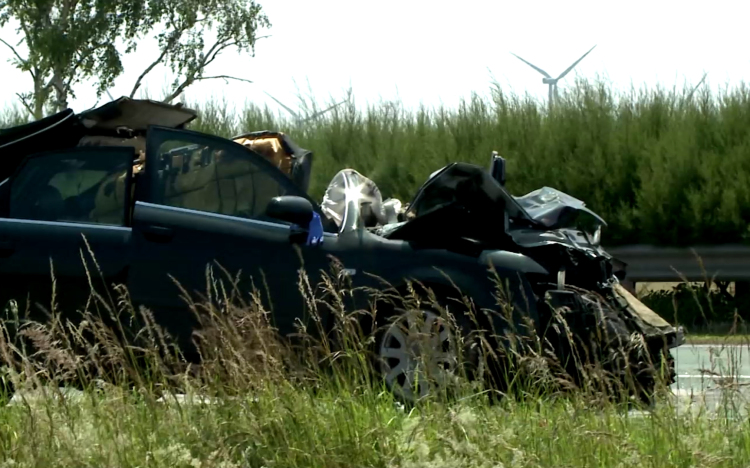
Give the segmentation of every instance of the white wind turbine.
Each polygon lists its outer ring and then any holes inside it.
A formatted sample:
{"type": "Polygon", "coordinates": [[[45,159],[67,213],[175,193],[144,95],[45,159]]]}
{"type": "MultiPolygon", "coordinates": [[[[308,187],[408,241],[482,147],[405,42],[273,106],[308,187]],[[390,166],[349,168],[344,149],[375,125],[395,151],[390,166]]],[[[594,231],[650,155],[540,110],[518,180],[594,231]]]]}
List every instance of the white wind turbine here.
{"type": "Polygon", "coordinates": [[[543,78],[543,83],[549,85],[549,90],[548,105],[551,110],[553,102],[557,95],[557,85],[558,81],[565,77],[572,69],[596,47],[595,45],[590,49],[556,78],[553,78],[545,71],[517,55],[511,52],[514,56],[542,74],[546,78],[543,78]]]}
{"type": "Polygon", "coordinates": [[[272,99],[289,113],[291,114],[297,127],[300,128],[303,124],[315,119],[328,112],[334,109],[342,104],[349,102],[349,97],[346,99],[335,104],[321,111],[315,112],[311,114],[304,116],[300,115],[300,113],[295,111],[280,101],[269,93],[265,91],[263,92],[272,99]]]}

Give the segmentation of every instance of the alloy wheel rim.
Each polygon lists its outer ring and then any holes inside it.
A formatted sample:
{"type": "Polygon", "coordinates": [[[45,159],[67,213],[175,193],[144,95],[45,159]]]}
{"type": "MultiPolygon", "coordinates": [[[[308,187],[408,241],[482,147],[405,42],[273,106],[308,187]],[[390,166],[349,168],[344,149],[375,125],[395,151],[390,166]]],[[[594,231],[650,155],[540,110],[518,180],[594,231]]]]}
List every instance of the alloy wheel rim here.
{"type": "Polygon", "coordinates": [[[379,356],[381,360],[381,370],[388,388],[402,398],[410,402],[416,401],[429,395],[431,391],[445,386],[454,380],[457,366],[457,360],[454,343],[448,323],[433,311],[418,310],[405,313],[387,327],[381,339],[379,349],[379,356]]]}

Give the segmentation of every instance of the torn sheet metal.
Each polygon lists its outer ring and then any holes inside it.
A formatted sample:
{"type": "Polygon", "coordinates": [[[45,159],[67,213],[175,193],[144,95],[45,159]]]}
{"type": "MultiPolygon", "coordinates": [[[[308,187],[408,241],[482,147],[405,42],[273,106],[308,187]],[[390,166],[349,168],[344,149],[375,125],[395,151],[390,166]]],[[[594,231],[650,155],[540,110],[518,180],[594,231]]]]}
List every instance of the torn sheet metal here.
{"type": "Polygon", "coordinates": [[[524,209],[531,217],[543,225],[548,228],[556,228],[563,227],[570,215],[580,211],[590,215],[600,224],[606,226],[606,222],[597,214],[585,206],[584,202],[561,191],[550,187],[543,187],[520,197],[513,197],[524,209]]]}

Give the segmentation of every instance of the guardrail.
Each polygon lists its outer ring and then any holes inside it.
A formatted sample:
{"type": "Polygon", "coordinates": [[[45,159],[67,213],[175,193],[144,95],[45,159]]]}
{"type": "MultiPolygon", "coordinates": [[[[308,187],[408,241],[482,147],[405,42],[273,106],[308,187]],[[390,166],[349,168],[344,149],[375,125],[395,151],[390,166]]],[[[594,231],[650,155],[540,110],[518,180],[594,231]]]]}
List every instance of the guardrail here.
{"type": "Polygon", "coordinates": [[[626,264],[626,282],[669,282],[686,280],[691,281],[702,281],[707,278],[723,281],[750,281],[750,246],[739,245],[698,246],[686,248],[676,248],[645,245],[631,245],[605,248],[612,256],[626,264]]]}

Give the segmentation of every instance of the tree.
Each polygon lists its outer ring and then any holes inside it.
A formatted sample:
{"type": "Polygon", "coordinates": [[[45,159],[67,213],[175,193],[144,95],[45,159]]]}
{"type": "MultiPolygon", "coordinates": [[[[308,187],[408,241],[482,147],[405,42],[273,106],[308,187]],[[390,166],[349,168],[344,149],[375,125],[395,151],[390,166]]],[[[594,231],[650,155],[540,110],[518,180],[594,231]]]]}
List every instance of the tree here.
{"type": "Polygon", "coordinates": [[[260,6],[251,0],[0,0],[0,27],[15,22],[22,41],[14,45],[0,38],[1,42],[13,52],[12,63],[32,78],[32,91],[17,94],[26,110],[37,119],[43,117],[47,105],[56,111],[66,108],[69,97],[75,97],[73,86],[94,78],[98,97],[113,84],[114,80],[123,73],[122,56],[135,51],[140,40],[158,28],[162,31],[155,36],[159,45],[158,58],[144,70],[134,85],[131,98],[140,87],[145,77],[159,64],[164,64],[178,76],[166,101],[170,102],[196,81],[214,78],[243,79],[226,75],[206,76],[204,71],[221,53],[230,48],[253,52],[258,29],[271,26],[260,6]],[[206,49],[205,38],[209,32],[215,32],[216,40],[206,49]],[[28,51],[25,57],[17,49],[22,43],[28,51]]]}

